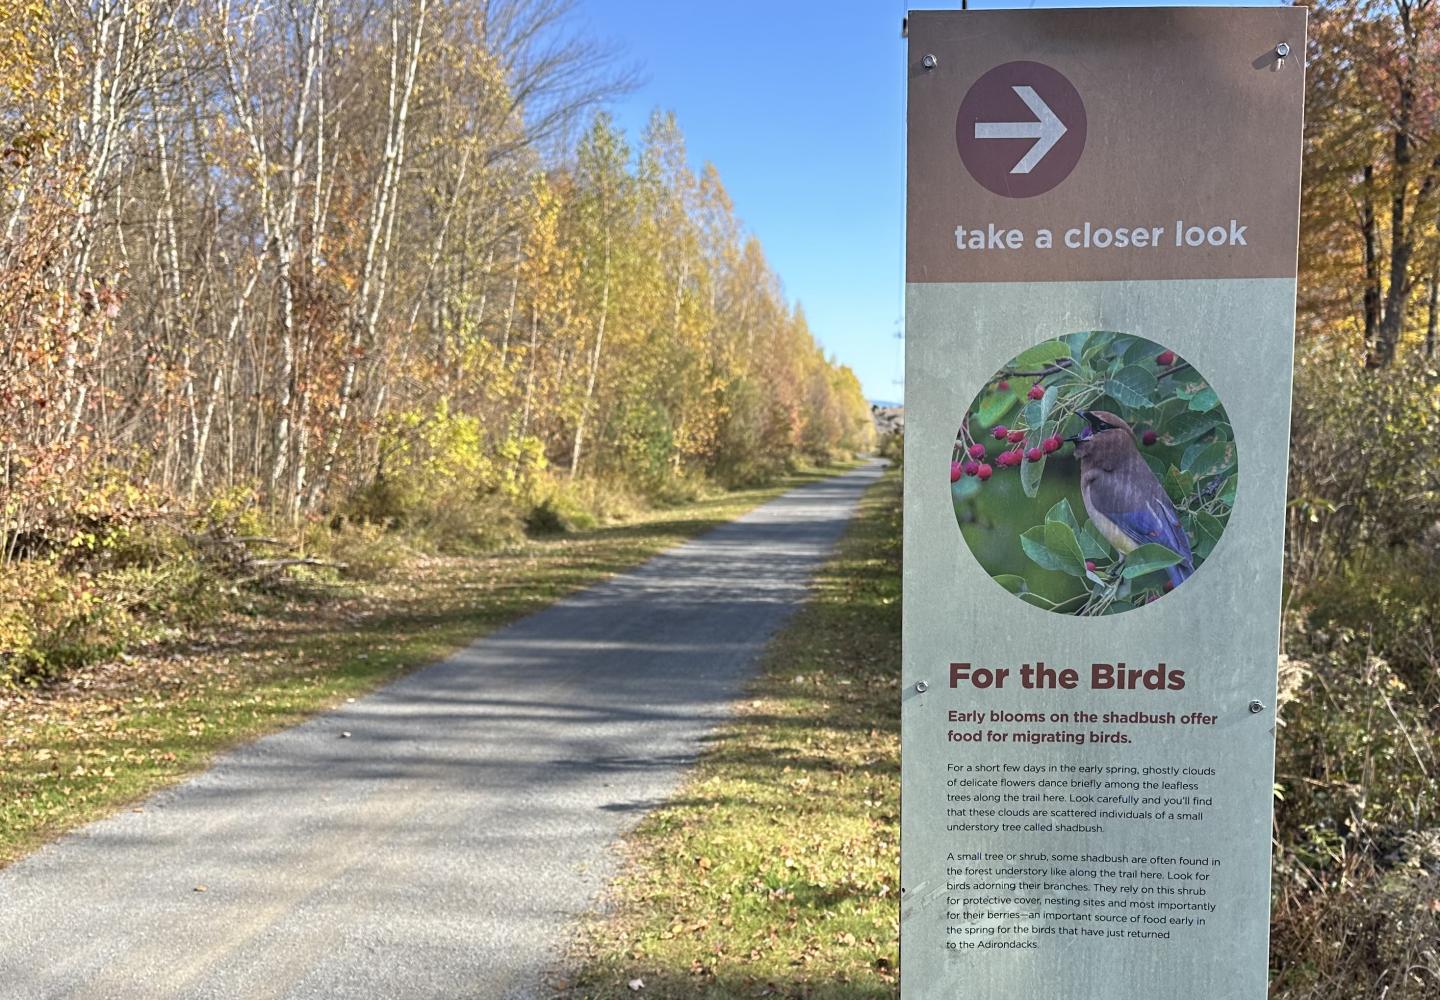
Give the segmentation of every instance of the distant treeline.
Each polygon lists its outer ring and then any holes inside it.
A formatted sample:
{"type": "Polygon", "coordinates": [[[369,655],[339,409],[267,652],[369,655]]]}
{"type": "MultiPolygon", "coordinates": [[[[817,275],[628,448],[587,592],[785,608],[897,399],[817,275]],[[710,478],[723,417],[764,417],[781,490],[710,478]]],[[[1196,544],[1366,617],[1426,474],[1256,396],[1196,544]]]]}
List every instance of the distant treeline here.
{"type": "Polygon", "coordinates": [[[599,107],[627,83],[610,54],[575,34],[567,0],[270,3],[265,0],[111,0],[61,4],[0,0],[0,536],[11,559],[24,538],[136,493],[182,504],[216,494],[251,496],[275,517],[293,521],[357,504],[380,508],[509,496],[519,503],[545,483],[592,478],[650,496],[697,478],[755,481],[798,461],[868,447],[873,431],[856,377],[823,355],[798,308],[791,308],[756,239],[743,230],[714,168],[692,173],[675,119],[657,114],[633,150],[599,107]]]}

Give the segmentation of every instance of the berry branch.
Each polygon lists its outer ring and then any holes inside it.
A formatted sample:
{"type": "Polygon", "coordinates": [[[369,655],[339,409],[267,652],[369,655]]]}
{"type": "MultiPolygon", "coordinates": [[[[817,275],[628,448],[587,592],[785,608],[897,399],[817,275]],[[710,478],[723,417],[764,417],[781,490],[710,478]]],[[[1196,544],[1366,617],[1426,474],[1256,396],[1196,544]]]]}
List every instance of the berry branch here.
{"type": "Polygon", "coordinates": [[[1170,590],[1166,569],[1182,557],[1161,545],[1150,544],[1127,563],[1086,518],[1078,489],[1078,469],[1063,445],[1087,426],[1084,411],[1101,410],[1116,413],[1133,428],[1142,456],[1168,493],[1185,530],[1197,566],[1207,558],[1229,518],[1237,487],[1233,432],[1214,392],[1199,375],[1171,378],[1194,367],[1173,352],[1131,335],[1095,330],[1047,341],[1025,352],[997,372],[966,413],[952,453],[951,472],[952,493],[962,526],[1009,525],[1032,569],[1018,576],[1008,568],[994,578],[1028,602],[1058,612],[1090,616],[1115,613],[1154,601],[1170,590]],[[1038,502],[1047,472],[1060,478],[1064,499],[1054,503],[1057,487],[1047,488],[1049,510],[1026,503],[1038,502]],[[992,482],[997,471],[1019,469],[1018,485],[1015,480],[992,482]]]}

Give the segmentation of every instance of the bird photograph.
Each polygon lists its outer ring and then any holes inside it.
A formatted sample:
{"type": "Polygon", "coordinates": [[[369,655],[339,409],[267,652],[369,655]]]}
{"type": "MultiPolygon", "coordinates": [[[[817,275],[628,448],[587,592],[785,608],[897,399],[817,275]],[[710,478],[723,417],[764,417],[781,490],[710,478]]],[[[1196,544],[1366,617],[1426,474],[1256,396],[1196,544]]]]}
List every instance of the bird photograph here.
{"type": "Polygon", "coordinates": [[[1200,373],[1175,351],[1144,338],[1116,331],[1085,331],[1043,341],[1004,364],[987,380],[962,417],[951,457],[950,488],[959,530],[971,554],[999,585],[1027,603],[1059,613],[1089,616],[1121,613],[1150,605],[1186,583],[1212,555],[1228,523],[1238,487],[1238,464],[1233,429],[1217,394],[1200,373]]]}

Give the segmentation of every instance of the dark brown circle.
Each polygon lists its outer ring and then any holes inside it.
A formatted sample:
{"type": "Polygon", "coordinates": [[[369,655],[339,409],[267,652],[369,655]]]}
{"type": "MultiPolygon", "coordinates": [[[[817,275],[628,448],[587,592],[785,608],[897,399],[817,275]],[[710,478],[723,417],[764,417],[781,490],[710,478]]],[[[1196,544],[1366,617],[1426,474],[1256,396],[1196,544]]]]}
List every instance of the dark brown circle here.
{"type": "Polygon", "coordinates": [[[1058,71],[1042,63],[1030,61],[1007,62],[986,72],[970,87],[960,105],[956,126],[957,149],[969,173],[988,190],[1004,197],[1027,198],[1047,192],[1063,181],[1077,164],[1086,144],[1087,119],[1084,104],[1074,85],[1058,71]],[[989,137],[1005,130],[1021,133],[1039,131],[1044,125],[1044,111],[1037,113],[1017,88],[1026,88],[1063,126],[1063,133],[1026,172],[1014,172],[1044,139],[1037,135],[1017,135],[1013,137],[989,137]]]}

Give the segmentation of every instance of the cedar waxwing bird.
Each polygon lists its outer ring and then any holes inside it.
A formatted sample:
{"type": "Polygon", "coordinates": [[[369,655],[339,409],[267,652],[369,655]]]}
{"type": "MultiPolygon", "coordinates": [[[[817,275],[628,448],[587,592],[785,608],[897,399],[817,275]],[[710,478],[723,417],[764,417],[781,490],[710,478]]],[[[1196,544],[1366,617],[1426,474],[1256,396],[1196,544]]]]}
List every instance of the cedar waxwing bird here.
{"type": "Polygon", "coordinates": [[[1081,495],[1086,509],[1099,531],[1123,557],[1146,543],[1159,543],[1182,557],[1180,562],[1165,570],[1172,586],[1178,586],[1194,572],[1193,553],[1179,517],[1165,490],[1138,450],[1135,433],[1123,419],[1107,411],[1080,411],[1088,426],[1070,440],[1075,444],[1075,453],[1080,463],[1081,495]]]}

